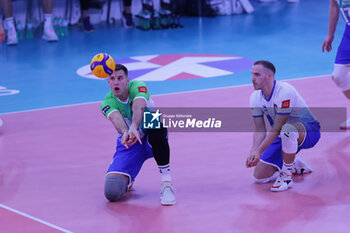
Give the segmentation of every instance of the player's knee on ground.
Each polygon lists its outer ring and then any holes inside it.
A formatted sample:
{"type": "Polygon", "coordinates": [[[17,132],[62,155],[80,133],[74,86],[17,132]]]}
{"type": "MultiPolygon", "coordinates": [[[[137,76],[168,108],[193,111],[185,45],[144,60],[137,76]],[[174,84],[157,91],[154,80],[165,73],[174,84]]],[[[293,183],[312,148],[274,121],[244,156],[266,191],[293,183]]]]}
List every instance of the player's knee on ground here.
{"type": "Polygon", "coordinates": [[[256,167],[255,166],[254,172],[252,177],[255,183],[266,183],[268,182],[276,179],[276,172],[278,176],[278,169],[274,166],[260,162],[256,167]]]}
{"type": "Polygon", "coordinates": [[[287,123],[282,126],[282,128],[280,134],[282,145],[282,151],[286,153],[291,154],[296,153],[298,149],[298,140],[299,134],[297,129],[294,125],[287,123]]]}
{"type": "Polygon", "coordinates": [[[277,177],[279,174],[278,170],[277,172],[276,170],[271,176],[265,177],[263,175],[254,173],[252,177],[255,183],[261,184],[266,183],[272,181],[274,181],[277,177]]]}
{"type": "Polygon", "coordinates": [[[334,66],[334,70],[332,74],[332,78],[336,85],[343,91],[350,90],[350,79],[349,75],[350,67],[344,66],[346,65],[335,64],[334,66]]]}
{"type": "Polygon", "coordinates": [[[125,177],[119,176],[107,176],[105,180],[105,184],[104,189],[105,196],[109,201],[113,202],[117,201],[121,198],[123,197],[127,190],[128,182],[128,181],[125,177]]]}

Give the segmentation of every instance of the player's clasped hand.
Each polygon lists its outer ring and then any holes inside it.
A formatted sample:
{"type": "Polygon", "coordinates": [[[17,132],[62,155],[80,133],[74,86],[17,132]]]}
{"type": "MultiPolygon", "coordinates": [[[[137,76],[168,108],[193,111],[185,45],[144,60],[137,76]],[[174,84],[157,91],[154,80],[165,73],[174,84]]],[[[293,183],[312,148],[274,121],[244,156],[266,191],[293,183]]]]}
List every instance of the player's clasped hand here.
{"type": "Polygon", "coordinates": [[[142,144],[142,143],[139,131],[138,132],[138,127],[136,127],[132,124],[129,129],[129,140],[130,138],[133,142],[134,143],[137,141],[135,140],[139,141],[140,144],[142,144]]]}
{"type": "Polygon", "coordinates": [[[131,147],[137,140],[137,138],[135,137],[130,137],[129,132],[127,131],[125,132],[124,132],[122,136],[121,142],[122,146],[123,144],[128,150],[130,145],[131,147]]]}
{"type": "Polygon", "coordinates": [[[255,154],[251,154],[250,157],[249,155],[246,161],[246,167],[248,168],[256,166],[260,159],[260,156],[259,156],[255,154]]]}
{"type": "Polygon", "coordinates": [[[129,131],[124,132],[122,136],[121,142],[122,146],[123,144],[128,150],[130,145],[131,146],[138,141],[139,141],[140,144],[142,144],[141,138],[138,129],[132,126],[129,129],[129,131]]]}

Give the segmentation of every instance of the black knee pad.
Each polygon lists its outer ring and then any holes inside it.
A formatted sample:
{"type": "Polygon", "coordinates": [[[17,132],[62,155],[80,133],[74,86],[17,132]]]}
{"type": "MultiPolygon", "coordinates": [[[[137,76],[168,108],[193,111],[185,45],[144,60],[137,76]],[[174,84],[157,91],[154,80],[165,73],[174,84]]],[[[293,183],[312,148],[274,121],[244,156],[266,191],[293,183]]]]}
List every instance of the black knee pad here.
{"type": "Polygon", "coordinates": [[[148,140],[151,146],[152,146],[158,142],[167,142],[167,128],[164,128],[162,124],[160,129],[147,129],[148,140]]]}
{"type": "Polygon", "coordinates": [[[119,176],[106,176],[104,190],[105,197],[110,201],[113,202],[117,201],[121,198],[123,197],[127,190],[128,182],[128,181],[125,177],[119,176]]]}
{"type": "Polygon", "coordinates": [[[163,166],[169,164],[170,158],[170,151],[168,142],[167,137],[167,129],[163,127],[163,125],[162,124],[160,129],[148,129],[147,132],[149,144],[151,145],[153,154],[156,161],[159,166],[163,166]]]}

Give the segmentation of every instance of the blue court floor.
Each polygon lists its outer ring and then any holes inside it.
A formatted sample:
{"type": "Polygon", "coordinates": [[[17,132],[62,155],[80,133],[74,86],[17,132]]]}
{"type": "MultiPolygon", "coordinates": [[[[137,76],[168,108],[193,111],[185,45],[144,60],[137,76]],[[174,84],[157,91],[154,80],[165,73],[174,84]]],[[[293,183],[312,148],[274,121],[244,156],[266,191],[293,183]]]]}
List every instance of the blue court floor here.
{"type": "MultiPolygon", "coordinates": [[[[332,72],[334,58],[344,27],[344,22],[340,19],[334,43],[334,50],[329,54],[323,54],[321,50],[322,43],[327,33],[328,25],[328,1],[302,0],[296,4],[291,4],[284,0],[270,3],[260,3],[255,0],[251,2],[255,8],[255,13],[209,18],[183,17],[181,21],[185,28],[178,29],[153,31],[143,31],[136,29],[123,29],[119,23],[107,26],[104,22],[98,25],[93,33],[84,33],[78,26],[70,27],[68,37],[61,38],[58,43],[48,43],[40,39],[40,33],[32,40],[21,41],[17,46],[9,47],[4,43],[0,46],[0,113],[6,113],[73,104],[101,101],[108,90],[108,86],[105,81],[83,78],[76,73],[78,69],[89,64],[90,60],[96,53],[103,52],[109,53],[117,60],[138,56],[177,54],[204,54],[237,56],[252,60],[266,59],[272,61],[277,66],[277,79],[291,79],[328,74],[332,72]]],[[[146,81],[152,94],[160,94],[238,85],[250,83],[250,75],[249,68],[245,67],[238,72],[228,75],[221,74],[216,77],[158,81],[146,81]]]]}

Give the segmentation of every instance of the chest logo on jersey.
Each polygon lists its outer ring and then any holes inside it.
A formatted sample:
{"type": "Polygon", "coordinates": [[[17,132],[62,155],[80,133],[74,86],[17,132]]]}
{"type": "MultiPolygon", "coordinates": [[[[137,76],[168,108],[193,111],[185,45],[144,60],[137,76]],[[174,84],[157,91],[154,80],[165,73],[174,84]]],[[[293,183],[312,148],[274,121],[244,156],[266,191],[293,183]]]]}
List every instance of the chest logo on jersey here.
{"type": "Polygon", "coordinates": [[[147,93],[147,87],[145,86],[140,86],[142,87],[138,87],[138,91],[141,93],[147,93]]]}
{"type": "Polygon", "coordinates": [[[284,101],[282,101],[281,108],[289,108],[290,106],[290,99],[284,101]]]}

